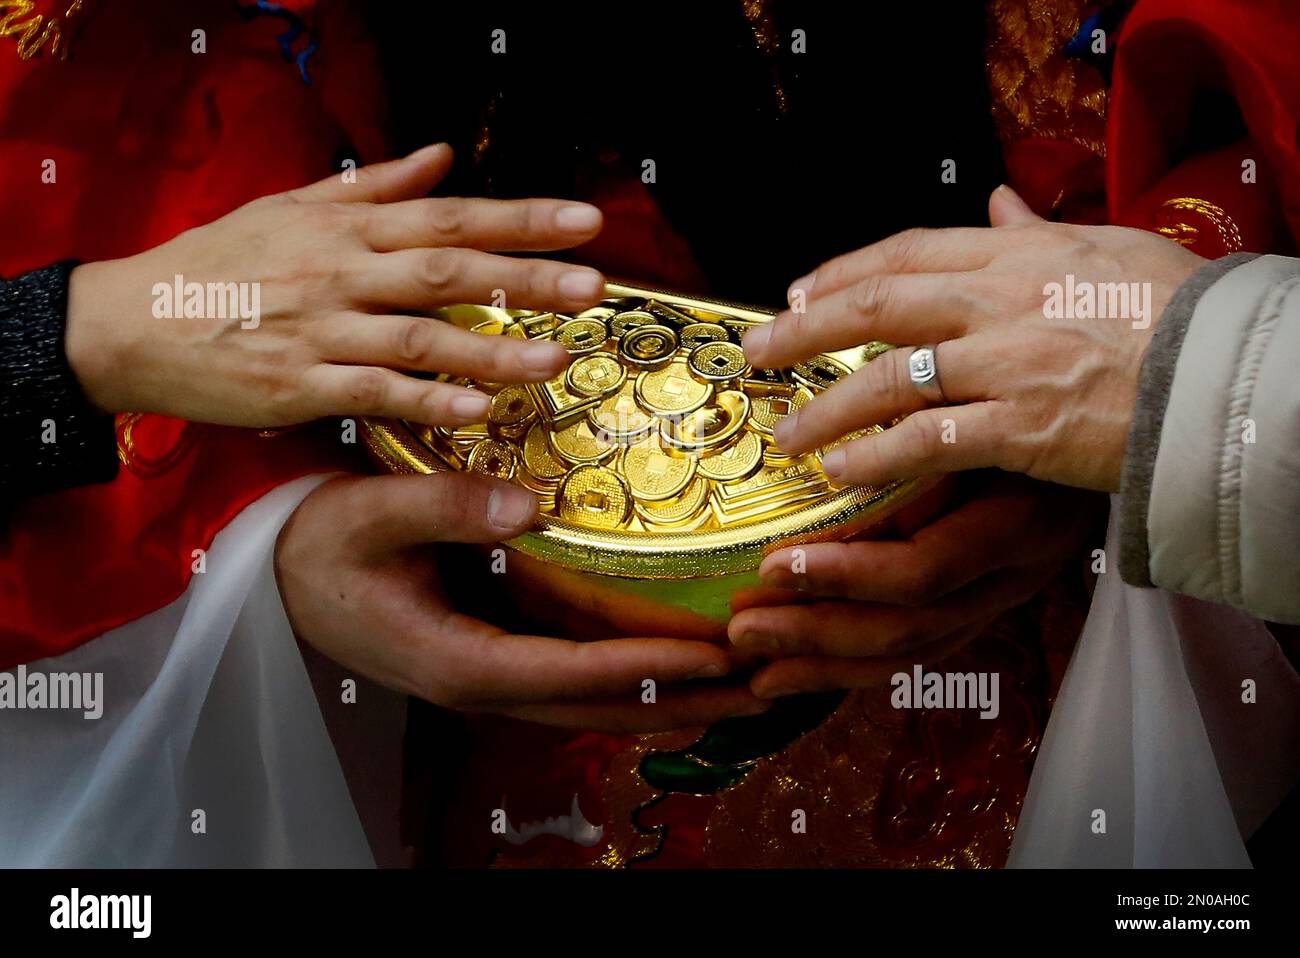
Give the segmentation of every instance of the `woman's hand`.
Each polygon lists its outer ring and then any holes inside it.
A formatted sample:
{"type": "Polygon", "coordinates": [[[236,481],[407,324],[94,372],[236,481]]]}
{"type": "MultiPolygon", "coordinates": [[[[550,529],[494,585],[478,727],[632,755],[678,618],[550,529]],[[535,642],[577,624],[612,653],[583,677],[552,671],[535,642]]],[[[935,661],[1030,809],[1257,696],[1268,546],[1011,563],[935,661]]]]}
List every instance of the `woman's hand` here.
{"type": "Polygon", "coordinates": [[[601,215],[594,206],[556,200],[496,201],[425,196],[451,169],[452,151],[440,143],[403,159],[358,170],[350,183],[340,174],[301,189],[260,199],[154,249],[126,259],[88,264],[74,270],[70,283],[66,345],[68,359],[90,400],[107,411],[158,412],[198,421],[247,426],[282,426],[330,415],[384,415],[428,424],[457,425],[484,421],[490,400],[484,393],[403,374],[416,371],[445,372],[491,382],[545,380],[563,368],[568,354],[556,343],[482,337],[421,315],[449,303],[500,301],[512,308],[581,310],[600,299],[604,280],[597,271],[541,259],[498,256],[483,251],[559,250],[583,243],[600,231],[601,215]],[[182,284],[203,283],[202,316],[186,316],[185,301],[167,303],[179,275],[182,284]],[[209,300],[207,284],[222,284],[209,300]]]}
{"type": "Polygon", "coordinates": [[[624,638],[587,642],[513,634],[455,611],[439,587],[434,542],[492,543],[516,536],[533,524],[538,506],[527,490],[463,472],[432,475],[332,479],[304,499],[280,534],[274,563],[284,607],[296,634],[335,661],[393,689],[460,711],[491,711],[547,724],[620,732],[648,732],[709,723],[728,716],[759,713],[769,705],[742,686],[723,687],[689,680],[723,676],[733,666],[725,648],[712,642],[663,638],[624,638]],[[654,703],[643,702],[643,683],[650,678],[660,685],[654,703]]]}
{"type": "Polygon", "coordinates": [[[788,366],[817,353],[877,340],[916,346],[937,345],[935,362],[943,398],[927,399],[909,375],[910,348],[890,351],[844,379],[776,426],[776,443],[792,454],[812,450],[862,427],[906,417],[887,431],[847,442],[824,454],[824,470],[841,482],[868,484],[933,473],[992,466],[1066,484],[1100,490],[1117,490],[1144,351],[1162,311],[1179,285],[1205,261],[1165,238],[1134,229],[1056,224],[1040,220],[1009,188],[1001,187],[989,199],[992,228],[908,231],[829,262],[791,287],[792,304],[806,296],[806,310],[782,312],[771,325],[749,331],[743,346],[756,367],[788,366]],[[1107,317],[1051,318],[1053,283],[1060,286],[1062,309],[1081,313],[1078,296],[1089,289],[1107,317]]]}

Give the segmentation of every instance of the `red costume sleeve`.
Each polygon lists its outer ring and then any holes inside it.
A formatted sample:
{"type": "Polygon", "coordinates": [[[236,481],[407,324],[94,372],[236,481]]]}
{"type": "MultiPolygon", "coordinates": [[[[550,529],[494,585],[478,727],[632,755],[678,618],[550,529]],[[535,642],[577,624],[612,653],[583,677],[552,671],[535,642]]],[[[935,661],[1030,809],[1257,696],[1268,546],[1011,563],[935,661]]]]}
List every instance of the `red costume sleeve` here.
{"type": "MultiPolygon", "coordinates": [[[[140,252],[262,195],[287,190],[335,172],[340,155],[370,162],[384,152],[381,89],[371,49],[344,5],[321,6],[312,22],[327,39],[310,57],[311,84],[280,53],[285,21],[268,16],[246,17],[228,0],[126,4],[88,0],[76,22],[66,24],[67,59],[45,50],[24,59],[14,37],[0,37],[0,219],[0,273],[12,275],[62,259],[98,260],[140,252]],[[205,30],[206,53],[192,51],[193,30],[205,30]]],[[[308,472],[340,467],[342,444],[315,442],[308,430],[268,439],[247,430],[189,426],[161,416],[120,422],[129,428],[130,462],[114,482],[13,503],[0,537],[0,668],[57,654],[173,601],[189,583],[195,549],[204,549],[235,514],[275,486],[308,472]]],[[[31,16],[57,18],[66,4],[39,4],[31,16]]],[[[315,4],[298,2],[295,11],[306,15],[315,4]]]]}

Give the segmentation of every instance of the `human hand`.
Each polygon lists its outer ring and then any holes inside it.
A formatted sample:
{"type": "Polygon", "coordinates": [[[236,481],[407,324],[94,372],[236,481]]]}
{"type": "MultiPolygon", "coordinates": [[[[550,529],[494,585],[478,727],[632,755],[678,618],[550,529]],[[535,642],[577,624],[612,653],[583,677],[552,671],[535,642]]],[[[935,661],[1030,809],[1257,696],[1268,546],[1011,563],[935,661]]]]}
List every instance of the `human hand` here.
{"type": "Polygon", "coordinates": [[[928,400],[909,376],[909,349],[890,350],[826,391],[776,426],[775,441],[789,453],[804,453],[871,424],[906,417],[890,429],[845,443],[825,453],[822,468],[840,482],[870,484],[934,473],[992,466],[1074,486],[1102,490],[1117,490],[1144,352],[1160,315],[1177,287],[1206,261],[1167,239],[1136,229],[1049,223],[1038,218],[1009,188],[1002,187],[990,197],[991,229],[912,230],[830,261],[791,287],[792,301],[806,295],[806,311],[783,311],[773,323],[751,330],[743,341],[747,357],[756,367],[787,366],[817,353],[877,340],[919,346],[934,345],[942,396],[928,400]],[[1049,284],[1060,284],[1062,296],[1069,281],[1076,290],[1091,289],[1113,315],[1102,318],[1046,318],[1049,284]],[[1137,297],[1115,298],[1113,310],[1107,284],[1139,283],[1137,297]]]}
{"type": "Polygon", "coordinates": [[[451,169],[452,150],[441,143],[392,162],[359,169],[352,183],[337,175],[300,189],[259,199],[138,256],[80,266],[71,275],[66,336],[67,357],[90,401],[110,412],[158,412],[198,421],[247,426],[284,426],[331,415],[383,415],[439,426],[484,422],[490,399],[485,393],[402,374],[406,371],[444,372],[490,382],[540,381],[555,375],[568,359],[560,344],[483,337],[420,314],[453,302],[491,302],[499,289],[510,307],[579,311],[600,299],[604,280],[596,270],[539,259],[499,256],[484,251],[558,250],[578,245],[598,233],[602,216],[594,206],[557,200],[496,201],[425,196],[451,169]],[[184,300],[171,303],[173,318],[159,317],[178,275],[185,284],[234,284],[235,299],[203,298],[203,317],[186,317],[184,300]]]}
{"type": "Polygon", "coordinates": [[[800,692],[887,684],[892,674],[943,659],[980,634],[998,615],[1034,596],[1100,530],[1106,507],[1106,497],[1011,475],[970,476],[983,485],[967,501],[902,541],[862,541],[802,545],[803,559],[796,567],[794,547],[767,555],[759,571],[764,587],[736,596],[728,632],[736,651],[772,660],[754,673],[750,688],[757,695],[770,698],[800,692]]]}
{"type": "Polygon", "coordinates": [[[275,562],[281,597],[296,634],[330,658],[389,687],[462,712],[490,711],[548,724],[618,732],[647,732],[710,723],[726,716],[761,713],[768,704],[745,689],[689,681],[722,676],[732,668],[726,648],[712,642],[657,638],[630,638],[585,642],[513,634],[457,612],[439,588],[432,542],[497,542],[520,534],[535,521],[537,503],[527,492],[505,483],[463,473],[333,479],[311,493],[288,520],[277,542],[275,562]],[[645,679],[656,681],[656,702],[644,705],[640,697],[645,679]]]}

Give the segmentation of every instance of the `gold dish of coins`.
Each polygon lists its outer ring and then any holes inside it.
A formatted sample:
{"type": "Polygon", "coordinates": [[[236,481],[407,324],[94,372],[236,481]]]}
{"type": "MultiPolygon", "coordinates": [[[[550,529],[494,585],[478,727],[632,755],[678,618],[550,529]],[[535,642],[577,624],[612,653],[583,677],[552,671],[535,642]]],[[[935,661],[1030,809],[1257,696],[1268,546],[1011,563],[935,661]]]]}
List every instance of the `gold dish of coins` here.
{"type": "Polygon", "coordinates": [[[765,553],[782,546],[850,537],[876,526],[932,485],[915,479],[878,487],[836,487],[820,468],[820,453],[788,457],[772,442],[775,423],[890,347],[880,342],[817,357],[788,370],[751,369],[739,344],[745,329],[772,319],[772,312],[629,285],[610,284],[601,305],[574,316],[465,305],[438,310],[434,315],[484,335],[554,339],[573,357],[564,373],[542,384],[506,385],[439,377],[492,395],[489,422],[452,429],[386,420],[364,420],[361,428],[370,453],[384,468],[401,473],[469,470],[518,483],[536,494],[542,508],[537,528],[507,544],[530,558],[626,588],[670,603],[685,604],[715,618],[725,612],[725,601],[734,589],[752,581],[765,553]],[[679,599],[664,593],[665,580],[708,582],[709,586],[679,599]]]}

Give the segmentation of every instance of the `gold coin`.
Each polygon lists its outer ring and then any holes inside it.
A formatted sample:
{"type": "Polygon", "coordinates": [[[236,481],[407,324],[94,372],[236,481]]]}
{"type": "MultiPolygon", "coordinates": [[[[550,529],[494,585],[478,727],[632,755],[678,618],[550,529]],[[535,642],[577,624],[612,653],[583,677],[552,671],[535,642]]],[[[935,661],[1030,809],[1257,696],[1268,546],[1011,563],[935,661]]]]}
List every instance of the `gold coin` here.
{"type": "Polygon", "coordinates": [[[585,355],[599,350],[605,343],[608,337],[608,328],[603,320],[592,318],[574,319],[560,325],[554,330],[553,338],[567,349],[572,355],[585,355]]]}
{"type": "Polygon", "coordinates": [[[569,467],[553,454],[548,437],[548,430],[540,423],[535,422],[527,432],[522,445],[522,457],[525,470],[540,481],[557,481],[565,475],[569,467]]]}
{"type": "Polygon", "coordinates": [[[634,502],[633,507],[637,516],[650,525],[677,530],[708,518],[707,507],[710,483],[697,475],[679,495],[669,500],[648,502],[639,500],[634,502]]]}
{"type": "Polygon", "coordinates": [[[606,398],[589,413],[587,418],[596,436],[605,442],[629,445],[644,437],[652,428],[655,421],[651,414],[642,409],[635,400],[634,389],[625,387],[622,391],[606,398]]]}
{"type": "Polygon", "coordinates": [[[682,346],[692,349],[709,342],[724,342],[729,340],[729,335],[726,328],[716,323],[692,323],[682,328],[679,332],[679,338],[682,346]]]}
{"type": "Polygon", "coordinates": [[[795,381],[815,391],[822,391],[851,373],[847,366],[828,356],[820,355],[795,365],[792,370],[792,375],[795,381]]]}
{"type": "Polygon", "coordinates": [[[603,462],[615,454],[618,447],[596,436],[590,423],[586,419],[582,419],[572,425],[549,434],[552,451],[561,459],[574,464],[591,464],[603,462]]]}
{"type": "Polygon", "coordinates": [[[511,385],[503,388],[492,398],[489,414],[489,423],[503,427],[514,427],[524,425],[536,417],[535,408],[527,391],[523,386],[511,385]]]}
{"type": "Polygon", "coordinates": [[[513,448],[507,443],[486,438],[474,446],[467,460],[467,470],[503,480],[510,480],[515,476],[517,468],[517,457],[513,448]]]}
{"type": "Polygon", "coordinates": [[[563,481],[557,496],[557,511],[562,519],[591,527],[602,529],[621,528],[631,513],[632,497],[625,481],[613,470],[602,466],[583,465],[574,469],[563,481]]]}
{"type": "Polygon", "coordinates": [[[675,355],[678,345],[676,334],[670,327],[655,324],[634,327],[623,333],[619,339],[619,357],[625,363],[639,369],[650,370],[661,368],[671,362],[675,355]]]}
{"type": "Polygon", "coordinates": [[[750,416],[747,423],[748,428],[766,437],[772,437],[775,424],[787,416],[803,407],[813,396],[806,387],[801,387],[789,396],[772,395],[756,397],[752,400],[750,416]]]}
{"type": "Polygon", "coordinates": [[[679,454],[698,454],[708,449],[722,446],[742,429],[749,413],[750,400],[744,393],[736,391],[725,391],[716,396],[714,402],[678,419],[665,419],[661,428],[661,436],[668,449],[679,454]]]}
{"type": "Polygon", "coordinates": [[[719,383],[727,382],[744,376],[750,369],[742,348],[734,343],[718,341],[706,343],[697,347],[689,354],[688,365],[691,373],[704,382],[719,383]]]}
{"type": "Polygon", "coordinates": [[[640,326],[656,324],[657,320],[653,315],[640,309],[633,309],[614,314],[609,320],[610,335],[617,338],[622,336],[628,329],[640,326]]]}
{"type": "Polygon", "coordinates": [[[638,501],[660,501],[673,498],[683,491],[696,475],[696,461],[692,458],[678,458],[667,455],[654,443],[645,443],[627,448],[623,453],[619,463],[619,471],[624,476],[633,495],[638,501]]]}
{"type": "Polygon", "coordinates": [[[763,463],[763,443],[756,433],[745,430],[740,436],[738,440],[713,455],[704,457],[699,460],[698,471],[700,475],[712,480],[725,483],[738,481],[747,478],[756,472],[763,463]]]}
{"type": "Polygon", "coordinates": [[[627,380],[627,371],[616,358],[606,353],[596,353],[575,359],[568,368],[565,377],[565,384],[570,391],[580,396],[595,397],[602,397],[618,391],[627,380]]]}
{"type": "Polygon", "coordinates": [[[675,360],[661,370],[642,372],[635,381],[634,394],[639,403],[656,416],[683,415],[701,407],[712,398],[714,390],[712,384],[701,382],[691,377],[685,361],[675,360]]]}
{"type": "Polygon", "coordinates": [[[594,306],[578,314],[573,318],[578,319],[596,319],[602,321],[607,322],[618,312],[615,308],[606,306],[594,306]]]}

